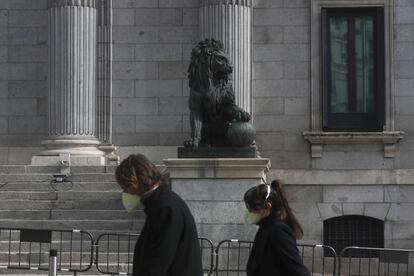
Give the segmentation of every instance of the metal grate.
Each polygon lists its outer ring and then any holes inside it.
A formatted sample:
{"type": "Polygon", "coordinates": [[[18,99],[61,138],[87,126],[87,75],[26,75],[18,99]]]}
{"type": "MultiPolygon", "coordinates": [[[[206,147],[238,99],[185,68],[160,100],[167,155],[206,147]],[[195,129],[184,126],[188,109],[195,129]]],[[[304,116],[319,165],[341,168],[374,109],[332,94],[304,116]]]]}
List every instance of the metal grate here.
{"type": "MultiPolygon", "coordinates": [[[[337,252],[341,252],[343,248],[350,246],[369,247],[384,248],[384,221],[370,217],[357,215],[347,215],[329,219],[324,221],[323,233],[324,237],[324,244],[333,247],[337,252]]],[[[350,251],[347,256],[351,257],[378,257],[378,251],[368,251],[357,251],[359,252],[350,251]]],[[[325,251],[324,256],[330,256],[331,252],[325,251]]]]}

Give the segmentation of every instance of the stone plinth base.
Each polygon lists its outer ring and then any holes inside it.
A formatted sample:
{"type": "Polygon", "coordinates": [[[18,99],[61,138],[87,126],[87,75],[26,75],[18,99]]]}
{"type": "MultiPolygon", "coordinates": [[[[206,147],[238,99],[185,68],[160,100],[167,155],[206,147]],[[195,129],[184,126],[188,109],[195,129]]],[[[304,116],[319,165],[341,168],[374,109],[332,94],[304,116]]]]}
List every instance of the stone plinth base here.
{"type": "MultiPolygon", "coordinates": [[[[104,156],[70,156],[70,165],[73,166],[100,166],[105,165],[105,161],[106,161],[104,156]]],[[[32,156],[31,165],[36,166],[60,166],[62,165],[60,156],[42,156],[36,155],[38,156],[32,156]]]]}
{"type": "Polygon", "coordinates": [[[172,189],[182,197],[188,204],[194,216],[200,236],[211,239],[216,245],[220,240],[229,239],[252,240],[257,229],[255,225],[248,225],[244,223],[243,217],[245,210],[245,205],[243,201],[243,196],[246,190],[255,185],[262,183],[265,179],[271,163],[268,159],[256,158],[242,158],[208,159],[164,159],[163,161],[170,174],[172,185],[172,189]]]}
{"type": "Polygon", "coordinates": [[[177,151],[178,158],[237,158],[257,158],[257,147],[200,147],[196,148],[178,147],[178,153],[177,151]]]}

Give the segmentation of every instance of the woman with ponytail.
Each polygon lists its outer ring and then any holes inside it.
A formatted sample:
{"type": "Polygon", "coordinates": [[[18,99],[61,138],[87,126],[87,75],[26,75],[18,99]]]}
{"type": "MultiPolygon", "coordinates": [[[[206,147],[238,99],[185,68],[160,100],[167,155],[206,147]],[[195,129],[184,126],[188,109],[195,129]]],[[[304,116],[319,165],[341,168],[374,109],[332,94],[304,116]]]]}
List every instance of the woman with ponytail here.
{"type": "Polygon", "coordinates": [[[268,184],[261,184],[250,189],[244,194],[244,199],[247,209],[246,218],[259,226],[249,258],[247,266],[247,276],[310,276],[309,272],[302,262],[296,243],[296,239],[300,239],[303,235],[303,230],[293,214],[286,197],[281,180],[275,180],[268,184]]]}

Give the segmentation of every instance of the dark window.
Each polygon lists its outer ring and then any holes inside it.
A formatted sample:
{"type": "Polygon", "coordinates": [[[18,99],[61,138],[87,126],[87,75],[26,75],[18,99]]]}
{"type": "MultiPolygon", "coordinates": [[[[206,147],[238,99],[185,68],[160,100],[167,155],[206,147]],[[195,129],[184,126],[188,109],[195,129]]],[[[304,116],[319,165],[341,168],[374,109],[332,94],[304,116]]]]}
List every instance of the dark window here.
{"type": "Polygon", "coordinates": [[[322,10],[322,28],[323,100],[323,123],[324,131],[383,131],[384,121],[384,31],[383,8],[331,8],[322,10]]]}
{"type": "MultiPolygon", "coordinates": [[[[384,248],[384,221],[366,216],[354,215],[347,215],[329,219],[324,221],[323,230],[324,244],[333,247],[336,251],[339,254],[344,247],[351,246],[369,247],[384,248]]],[[[375,252],[365,251],[359,251],[355,254],[351,251],[350,251],[353,257],[375,257],[375,252]]],[[[324,255],[329,255],[327,251],[324,255]]]]}

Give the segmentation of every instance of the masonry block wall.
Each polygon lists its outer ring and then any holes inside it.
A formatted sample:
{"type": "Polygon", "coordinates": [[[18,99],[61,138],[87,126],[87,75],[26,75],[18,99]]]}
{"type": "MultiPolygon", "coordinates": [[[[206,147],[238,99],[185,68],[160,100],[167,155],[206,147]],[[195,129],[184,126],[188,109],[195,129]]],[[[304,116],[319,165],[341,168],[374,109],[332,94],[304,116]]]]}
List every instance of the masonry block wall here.
{"type": "Polygon", "coordinates": [[[262,0],[257,2],[253,11],[253,87],[252,91],[253,99],[254,125],[258,133],[257,142],[262,156],[271,159],[272,167],[285,168],[309,168],[311,164],[308,145],[301,135],[302,131],[310,128],[310,28],[309,24],[310,12],[310,1],[300,0],[291,1],[287,0],[262,0]]]}
{"type": "Polygon", "coordinates": [[[0,164],[12,164],[27,163],[30,159],[30,155],[35,153],[46,133],[46,99],[47,55],[47,25],[46,0],[1,0],[0,5],[0,164]]]}
{"type": "Polygon", "coordinates": [[[400,144],[400,151],[396,160],[396,167],[407,169],[414,167],[414,140],[413,136],[414,126],[414,111],[413,107],[414,101],[414,16],[414,2],[409,0],[396,0],[394,27],[395,32],[394,49],[395,65],[394,63],[395,77],[395,98],[396,118],[395,123],[397,129],[403,129],[406,133],[406,137],[400,144]]]}
{"type": "Polygon", "coordinates": [[[118,0],[113,2],[114,8],[114,42],[113,85],[114,97],[113,101],[114,125],[113,143],[120,146],[175,146],[182,145],[183,141],[189,137],[189,113],[187,105],[189,91],[188,86],[187,71],[192,47],[199,41],[198,20],[198,14],[199,0],[176,1],[164,0],[155,1],[151,0],[118,0]]]}

